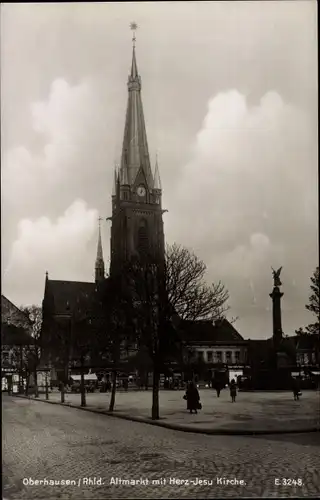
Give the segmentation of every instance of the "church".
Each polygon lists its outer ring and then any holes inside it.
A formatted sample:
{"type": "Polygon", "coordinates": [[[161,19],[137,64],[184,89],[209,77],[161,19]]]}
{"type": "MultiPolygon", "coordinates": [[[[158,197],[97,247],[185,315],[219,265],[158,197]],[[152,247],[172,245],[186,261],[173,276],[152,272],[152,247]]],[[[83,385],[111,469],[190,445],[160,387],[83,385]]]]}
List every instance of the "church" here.
{"type": "MultiPolygon", "coordinates": [[[[150,158],[141,95],[141,80],[138,70],[134,35],[133,42],[131,68],[127,84],[128,92],[121,160],[119,169],[115,169],[111,203],[112,207],[112,216],[106,220],[111,220],[111,244],[110,275],[114,272],[119,272],[124,263],[132,258],[138,258],[141,262],[148,254],[148,259],[158,263],[165,260],[164,226],[163,222],[162,191],[158,163],[152,168],[150,158]]],[[[99,222],[99,230],[96,259],[94,267],[95,271],[95,282],[79,282],[54,280],[46,273],[44,298],[43,303],[43,329],[45,336],[49,329],[50,320],[54,319],[56,324],[69,322],[71,317],[76,317],[78,305],[90,300],[100,282],[106,279],[106,274],[99,222]]],[[[226,347],[228,353],[234,350],[230,345],[235,346],[237,354],[241,352],[241,358],[235,357],[233,364],[242,365],[245,360],[245,342],[241,336],[227,320],[223,320],[224,339],[218,338],[226,347]]],[[[217,325],[212,325],[212,333],[210,341],[210,349],[216,335],[217,325]]],[[[221,357],[223,350],[220,345],[219,350],[221,357]]]]}

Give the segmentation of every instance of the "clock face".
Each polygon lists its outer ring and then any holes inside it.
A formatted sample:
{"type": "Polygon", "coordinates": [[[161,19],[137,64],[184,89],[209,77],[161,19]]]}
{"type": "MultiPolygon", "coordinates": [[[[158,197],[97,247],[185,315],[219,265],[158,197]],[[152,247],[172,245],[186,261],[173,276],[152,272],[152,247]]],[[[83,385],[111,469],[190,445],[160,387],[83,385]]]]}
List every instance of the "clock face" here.
{"type": "Polygon", "coordinates": [[[139,185],[141,186],[138,186],[137,191],[138,196],[142,197],[145,196],[146,192],[146,190],[144,186],[143,185],[139,185]]]}

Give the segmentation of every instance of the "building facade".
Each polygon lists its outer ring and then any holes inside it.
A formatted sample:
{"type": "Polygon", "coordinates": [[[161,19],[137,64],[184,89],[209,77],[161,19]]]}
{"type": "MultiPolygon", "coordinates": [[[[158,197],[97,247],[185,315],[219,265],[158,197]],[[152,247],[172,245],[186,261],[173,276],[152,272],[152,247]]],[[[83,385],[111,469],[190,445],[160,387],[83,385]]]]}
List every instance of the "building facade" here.
{"type": "Polygon", "coordinates": [[[29,346],[32,341],[31,333],[32,327],[28,316],[3,295],[1,295],[1,368],[2,390],[11,390],[18,391],[18,385],[21,380],[25,359],[27,346],[29,346]]]}
{"type": "Polygon", "coordinates": [[[215,378],[215,374],[224,372],[226,383],[233,378],[242,375],[247,365],[248,354],[247,351],[247,343],[230,322],[225,318],[214,322],[208,321],[184,321],[180,327],[184,348],[184,363],[187,370],[188,365],[191,368],[193,373],[197,373],[199,379],[211,380],[215,378]]]}

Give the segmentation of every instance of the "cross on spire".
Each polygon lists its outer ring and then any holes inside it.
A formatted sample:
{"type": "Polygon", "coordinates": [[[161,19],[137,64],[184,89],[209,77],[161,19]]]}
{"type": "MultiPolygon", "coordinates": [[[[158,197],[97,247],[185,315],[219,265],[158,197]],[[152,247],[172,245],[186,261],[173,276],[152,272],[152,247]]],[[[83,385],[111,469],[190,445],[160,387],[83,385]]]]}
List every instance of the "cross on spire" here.
{"type": "Polygon", "coordinates": [[[133,32],[132,43],[133,41],[133,47],[135,47],[136,38],[135,34],[137,29],[138,29],[138,26],[136,22],[131,22],[130,24],[130,28],[133,32]]]}

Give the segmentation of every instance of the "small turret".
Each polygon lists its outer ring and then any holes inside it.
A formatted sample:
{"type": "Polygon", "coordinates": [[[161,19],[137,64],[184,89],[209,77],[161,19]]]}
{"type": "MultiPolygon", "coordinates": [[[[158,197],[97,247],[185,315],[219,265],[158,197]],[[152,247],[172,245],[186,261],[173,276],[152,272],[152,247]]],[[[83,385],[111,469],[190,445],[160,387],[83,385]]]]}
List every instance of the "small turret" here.
{"type": "Polygon", "coordinates": [[[97,254],[95,264],[95,281],[97,282],[101,281],[105,279],[105,268],[104,264],[102,247],[101,234],[101,228],[100,223],[102,219],[99,216],[99,232],[98,237],[97,254]]]}
{"type": "Polygon", "coordinates": [[[156,203],[161,203],[161,196],[162,192],[160,175],[159,171],[158,160],[158,154],[156,157],[155,169],[153,179],[153,190],[156,203]]]}

